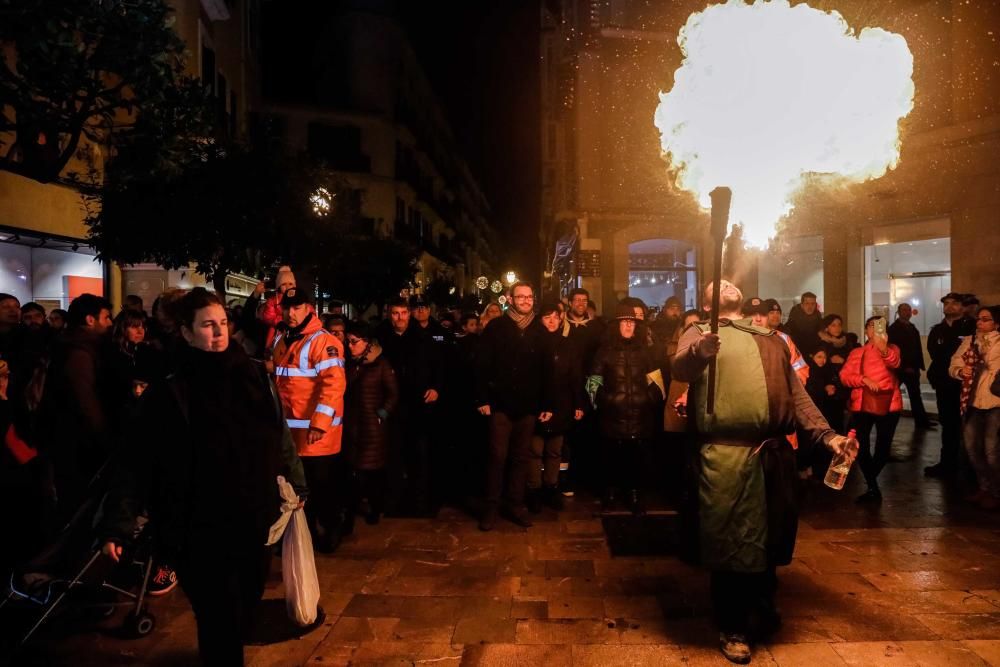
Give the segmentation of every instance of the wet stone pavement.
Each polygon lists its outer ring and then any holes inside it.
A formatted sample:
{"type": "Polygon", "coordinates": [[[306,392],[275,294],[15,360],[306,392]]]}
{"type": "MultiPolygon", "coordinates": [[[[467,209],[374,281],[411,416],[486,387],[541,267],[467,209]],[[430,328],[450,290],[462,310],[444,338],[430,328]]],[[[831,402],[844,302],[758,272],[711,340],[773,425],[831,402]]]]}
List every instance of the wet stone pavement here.
{"type": "MultiPolygon", "coordinates": [[[[446,507],[436,519],[386,519],[373,528],[362,523],[334,556],[317,556],[326,623],[304,636],[280,641],[283,612],[280,573],[273,573],[264,612],[272,643],[247,648],[249,665],[567,665],[724,665],[709,616],[707,574],[669,554],[614,557],[594,501],[577,498],[559,515],[547,510],[528,531],[502,521],[492,533],[480,533],[470,516],[446,507]]],[[[958,490],[922,476],[922,467],[936,459],[938,432],[914,433],[909,419],[903,419],[882,483],[885,500],[879,508],[854,504],[861,483],[855,470],[843,492],[834,492],[813,481],[808,486],[794,563],[779,571],[783,629],[767,643],[754,647],[754,665],[1000,665],[1000,513],[987,513],[964,504],[958,490]]],[[[159,622],[155,633],[142,640],[124,640],[109,631],[70,631],[56,622],[35,646],[29,664],[102,665],[197,665],[193,619],[180,589],[151,604],[159,622]]],[[[647,519],[648,530],[664,530],[669,518],[647,519]]]]}

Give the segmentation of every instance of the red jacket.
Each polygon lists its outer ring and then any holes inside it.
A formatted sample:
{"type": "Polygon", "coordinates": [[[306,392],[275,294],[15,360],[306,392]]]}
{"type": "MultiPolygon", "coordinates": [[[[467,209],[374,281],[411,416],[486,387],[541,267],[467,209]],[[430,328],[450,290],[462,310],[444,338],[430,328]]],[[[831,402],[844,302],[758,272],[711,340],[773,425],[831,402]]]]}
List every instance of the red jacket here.
{"type": "Polygon", "coordinates": [[[862,378],[867,377],[879,383],[879,392],[892,392],[889,412],[899,412],[903,407],[899,380],[893,370],[899,368],[901,359],[899,348],[895,345],[888,345],[887,354],[884,358],[877,348],[870,342],[861,347],[852,350],[840,373],[840,378],[843,385],[852,389],[849,406],[851,412],[861,412],[864,384],[862,378]]]}

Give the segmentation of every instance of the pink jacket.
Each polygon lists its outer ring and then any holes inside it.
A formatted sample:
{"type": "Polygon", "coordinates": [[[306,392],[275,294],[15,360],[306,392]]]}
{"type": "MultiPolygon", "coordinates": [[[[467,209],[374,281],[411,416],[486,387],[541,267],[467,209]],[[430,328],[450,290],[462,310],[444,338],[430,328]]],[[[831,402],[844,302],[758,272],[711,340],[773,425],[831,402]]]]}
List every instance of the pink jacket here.
{"type": "Polygon", "coordinates": [[[870,342],[862,347],[852,350],[840,373],[841,382],[844,386],[852,388],[849,406],[850,412],[857,412],[861,410],[864,385],[862,378],[867,377],[877,382],[881,392],[892,392],[889,412],[899,412],[903,407],[899,380],[893,370],[899,368],[901,360],[899,348],[895,345],[888,345],[887,356],[883,358],[877,348],[870,342]]]}
{"type": "Polygon", "coordinates": [[[261,321],[270,327],[275,327],[278,323],[282,321],[283,315],[280,303],[282,297],[279,293],[267,299],[264,304],[260,317],[261,321]]]}

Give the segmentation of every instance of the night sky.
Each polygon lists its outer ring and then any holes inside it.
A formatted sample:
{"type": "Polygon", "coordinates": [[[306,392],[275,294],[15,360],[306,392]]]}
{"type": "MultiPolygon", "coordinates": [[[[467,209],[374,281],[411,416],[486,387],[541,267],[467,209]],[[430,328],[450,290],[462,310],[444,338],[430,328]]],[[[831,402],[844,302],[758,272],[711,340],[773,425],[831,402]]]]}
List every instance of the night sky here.
{"type": "MultiPolygon", "coordinates": [[[[538,233],[540,198],[540,158],[539,17],[538,0],[397,0],[396,14],[408,37],[455,134],[459,149],[492,205],[491,222],[500,233],[501,245],[495,248],[498,274],[512,268],[535,279],[538,268],[538,233]]],[[[303,91],[313,90],[322,73],[314,71],[317,53],[329,36],[323,31],[327,16],[338,8],[336,1],[321,5],[293,0],[265,3],[264,24],[264,94],[275,98],[300,97],[303,91]]]]}

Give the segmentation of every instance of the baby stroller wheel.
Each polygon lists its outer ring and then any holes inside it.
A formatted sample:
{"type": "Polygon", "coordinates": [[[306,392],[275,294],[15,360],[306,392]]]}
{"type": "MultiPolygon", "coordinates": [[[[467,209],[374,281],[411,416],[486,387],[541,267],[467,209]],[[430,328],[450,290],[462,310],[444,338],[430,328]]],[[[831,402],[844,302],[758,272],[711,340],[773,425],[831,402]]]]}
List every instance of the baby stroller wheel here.
{"type": "Polygon", "coordinates": [[[126,619],[124,625],[125,630],[134,637],[139,638],[144,637],[151,633],[155,627],[155,617],[149,612],[144,611],[139,613],[130,613],[126,619]]]}

